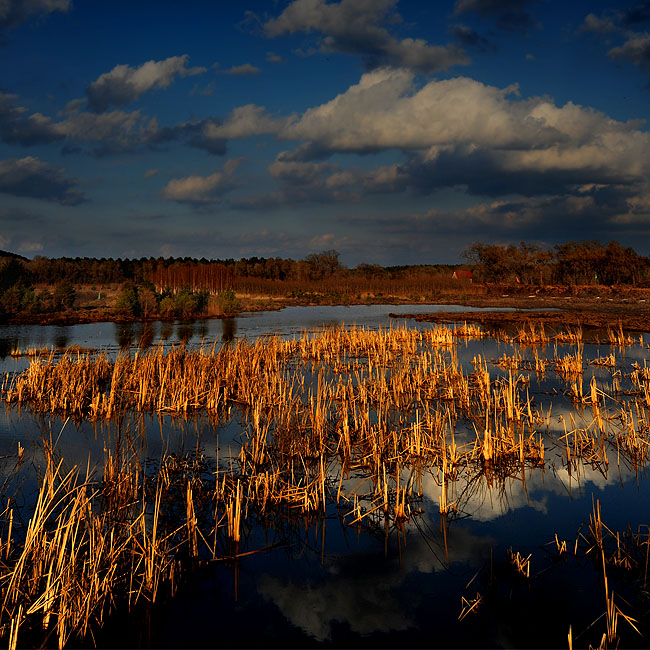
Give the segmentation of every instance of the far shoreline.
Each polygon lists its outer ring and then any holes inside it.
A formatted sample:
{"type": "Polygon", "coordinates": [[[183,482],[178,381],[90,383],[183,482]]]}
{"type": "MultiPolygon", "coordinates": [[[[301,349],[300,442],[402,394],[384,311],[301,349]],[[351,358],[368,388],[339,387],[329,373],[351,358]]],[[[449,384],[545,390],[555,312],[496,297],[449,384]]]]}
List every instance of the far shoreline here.
{"type": "Polygon", "coordinates": [[[532,320],[555,326],[582,326],[592,328],[622,327],[634,331],[650,331],[650,289],[625,287],[529,287],[489,286],[485,293],[469,295],[460,293],[423,297],[419,300],[392,295],[368,296],[364,299],[334,300],[328,295],[319,300],[290,297],[276,297],[244,302],[238,314],[207,313],[190,319],[166,318],[153,314],[147,317],[126,315],[113,308],[104,308],[86,305],[60,312],[44,313],[22,313],[2,321],[1,325],[72,325],[104,322],[125,323],[184,320],[188,322],[236,317],[241,314],[278,311],[288,307],[298,307],[373,305],[391,305],[407,307],[413,305],[454,305],[495,311],[474,311],[423,313],[393,312],[391,316],[413,319],[420,322],[451,322],[468,321],[493,326],[527,322],[532,320]],[[499,311],[505,308],[515,309],[509,312],[499,311]]]}

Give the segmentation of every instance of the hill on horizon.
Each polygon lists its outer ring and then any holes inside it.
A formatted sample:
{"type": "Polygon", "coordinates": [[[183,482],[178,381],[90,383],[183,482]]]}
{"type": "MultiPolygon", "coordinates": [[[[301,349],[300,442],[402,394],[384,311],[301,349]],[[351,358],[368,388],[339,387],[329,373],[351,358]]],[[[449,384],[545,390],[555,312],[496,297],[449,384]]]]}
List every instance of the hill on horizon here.
{"type": "Polygon", "coordinates": [[[3,250],[0,250],[0,258],[2,257],[6,257],[23,260],[24,261],[29,261],[29,258],[23,256],[18,254],[3,250]]]}

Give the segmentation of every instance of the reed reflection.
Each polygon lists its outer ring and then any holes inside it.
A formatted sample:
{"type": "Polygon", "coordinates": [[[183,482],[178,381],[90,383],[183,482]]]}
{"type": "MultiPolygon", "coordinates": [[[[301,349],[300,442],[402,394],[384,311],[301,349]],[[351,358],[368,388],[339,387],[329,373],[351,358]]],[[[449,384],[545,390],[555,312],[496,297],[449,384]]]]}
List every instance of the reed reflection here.
{"type": "Polygon", "coordinates": [[[115,323],[115,340],[121,350],[125,350],[131,347],[135,336],[134,325],[133,323],[115,323]]]}
{"type": "Polygon", "coordinates": [[[145,349],[150,347],[153,343],[155,337],[156,331],[155,324],[151,322],[144,322],[139,324],[139,332],[137,336],[138,346],[141,349],[145,349]]]}
{"type": "Polygon", "coordinates": [[[235,318],[230,317],[221,319],[222,334],[221,338],[222,342],[232,342],[235,338],[237,331],[237,323],[235,318]]]}
{"type": "Polygon", "coordinates": [[[208,336],[209,330],[209,326],[205,320],[195,321],[195,332],[198,337],[203,340],[208,336]]]}
{"type": "Polygon", "coordinates": [[[180,342],[185,345],[189,342],[194,335],[194,323],[179,323],[177,330],[177,336],[180,342]]]}
{"type": "Polygon", "coordinates": [[[12,350],[17,349],[19,345],[19,339],[12,337],[2,337],[0,340],[0,358],[5,358],[11,354],[12,350]]]}
{"type": "Polygon", "coordinates": [[[67,348],[69,341],[69,337],[68,328],[64,326],[60,326],[55,329],[53,340],[55,347],[60,349],[67,348]]]}
{"type": "Polygon", "coordinates": [[[170,339],[172,337],[174,330],[174,323],[166,321],[161,323],[160,330],[160,338],[165,341],[170,339]]]}

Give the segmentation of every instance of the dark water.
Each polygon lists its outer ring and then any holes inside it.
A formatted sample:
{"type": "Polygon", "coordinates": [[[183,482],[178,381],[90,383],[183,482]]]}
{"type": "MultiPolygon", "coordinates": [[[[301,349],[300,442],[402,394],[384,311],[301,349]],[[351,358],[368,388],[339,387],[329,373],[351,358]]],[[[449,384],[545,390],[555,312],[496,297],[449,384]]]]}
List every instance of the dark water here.
{"type": "MultiPolygon", "coordinates": [[[[606,471],[584,464],[570,472],[556,442],[573,416],[577,426],[590,426],[590,411],[576,409],[564,395],[568,385],[551,370],[542,378],[529,371],[529,391],[538,407],[553,409],[545,430],[545,465],[498,480],[482,475],[470,486],[454,486],[461,506],[459,517],[441,517],[438,506],[441,489],[432,472],[423,476],[422,515],[412,517],[402,529],[344,524],[334,504],[308,523],[302,518],[260,522],[246,531],[239,551],[260,551],[235,560],[211,562],[189,572],[175,597],[158,603],[146,621],[116,617],[96,639],[101,646],[202,647],[568,647],[567,634],[572,625],[575,648],[598,644],[605,628],[603,620],[589,627],[606,609],[598,555],[588,552],[578,534],[585,531],[596,500],[600,503],[603,519],[612,531],[636,530],[650,523],[648,471],[608,452],[611,463],[606,471]],[[530,579],[516,573],[507,557],[510,549],[530,558],[530,579]],[[561,557],[555,551],[555,535],[560,540],[579,541],[581,552],[561,557]],[[459,621],[464,599],[472,599],[482,595],[476,612],[459,621]]],[[[117,352],[121,348],[185,342],[191,345],[213,345],[244,336],[253,338],[269,332],[289,336],[339,322],[369,327],[388,326],[391,306],[366,308],[296,308],[232,321],[118,326],[108,323],[60,328],[6,328],[0,331],[0,360],[6,373],[24,368],[28,360],[2,356],[7,346],[64,346],[74,344],[117,352]]],[[[122,435],[117,425],[66,421],[0,408],[0,456],[13,456],[19,442],[35,469],[41,461],[43,436],[56,440],[58,452],[70,466],[93,464],[100,471],[106,443],[122,435]]],[[[139,458],[154,463],[167,451],[183,455],[198,447],[209,462],[226,464],[239,453],[241,425],[237,417],[219,426],[203,415],[187,420],[146,415],[119,425],[136,439],[139,458]]],[[[615,370],[628,375],[636,362],[643,366],[649,351],[640,343],[621,350],[605,344],[584,344],[585,361],[616,352],[616,370],[586,364],[583,383],[587,393],[592,374],[605,390],[615,382],[615,370]]],[[[493,361],[516,350],[511,344],[487,338],[457,342],[458,357],[467,373],[476,354],[493,361]]],[[[630,602],[620,608],[642,618],[650,608],[644,587],[622,574],[609,576],[618,593],[630,602]]],[[[643,647],[648,641],[620,623],[621,647],[643,647]]],[[[547,346],[539,355],[554,358],[575,351],[572,346],[547,346]]],[[[27,505],[36,490],[27,478],[20,487],[20,498],[27,505]]],[[[508,375],[493,364],[489,367],[491,377],[508,375]]],[[[531,350],[523,350],[524,358],[532,358],[531,350]]]]}
{"type": "Polygon", "coordinates": [[[33,348],[63,349],[72,344],[102,350],[114,355],[121,349],[128,349],[132,347],[145,348],[160,344],[167,347],[183,343],[191,346],[216,345],[246,337],[249,341],[270,333],[286,338],[298,336],[304,331],[314,332],[333,325],[354,326],[372,328],[395,326],[405,323],[404,319],[389,319],[389,313],[417,313],[479,311],[483,309],[454,305],[355,305],[347,306],[288,307],[278,311],[268,312],[244,313],[235,318],[182,322],[113,323],[109,322],[59,326],[42,326],[34,325],[0,326],[0,372],[22,370],[30,364],[27,357],[12,358],[11,351],[17,348],[23,351],[33,348]]]}

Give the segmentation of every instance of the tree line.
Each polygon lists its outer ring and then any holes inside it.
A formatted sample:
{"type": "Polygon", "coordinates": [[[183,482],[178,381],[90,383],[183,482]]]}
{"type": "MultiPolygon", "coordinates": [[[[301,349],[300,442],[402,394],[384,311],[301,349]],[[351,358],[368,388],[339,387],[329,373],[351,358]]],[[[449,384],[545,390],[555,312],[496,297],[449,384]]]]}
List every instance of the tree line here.
{"type": "MultiPolygon", "coordinates": [[[[0,316],[26,312],[36,313],[68,309],[75,303],[75,285],[89,285],[99,290],[106,285],[119,285],[125,288],[120,305],[134,315],[161,313],[171,316],[200,311],[206,303],[208,295],[227,296],[232,304],[233,292],[312,297],[324,291],[343,300],[360,299],[364,293],[376,296],[387,295],[434,298],[436,294],[452,289],[451,274],[460,265],[410,265],[385,267],[364,263],[352,268],[344,267],[336,250],[310,254],[303,259],[254,257],[238,259],[154,258],[125,259],[77,257],[50,258],[39,256],[30,259],[0,250],[0,316]]],[[[613,241],[606,245],[594,240],[559,244],[550,249],[531,244],[507,245],[473,243],[462,253],[475,282],[491,283],[549,285],[621,284],[636,285],[650,284],[650,259],[613,241]]]]}
{"type": "Polygon", "coordinates": [[[518,283],[541,285],[550,284],[570,286],[595,284],[602,285],[641,285],[650,283],[650,259],[637,253],[633,248],[622,246],[613,240],[606,245],[597,240],[576,242],[572,241],[547,249],[523,242],[518,245],[501,245],[474,243],[462,255],[471,266],[476,280],[494,283],[518,283]]]}
{"type": "Polygon", "coordinates": [[[31,260],[15,254],[0,251],[0,272],[10,285],[21,278],[25,283],[54,285],[65,280],[74,284],[101,285],[119,284],[129,282],[140,284],[151,282],[160,290],[169,287],[177,290],[186,285],[215,292],[231,287],[237,278],[255,278],[284,281],[317,281],[339,275],[344,276],[375,278],[404,276],[414,272],[438,272],[451,266],[445,265],[386,267],[369,264],[359,264],[355,269],[349,269],[339,262],[340,255],[335,249],[311,254],[302,259],[253,257],[236,260],[231,258],[211,260],[186,257],[181,258],[145,257],[137,259],[74,257],[51,258],[36,256],[31,260]]]}

